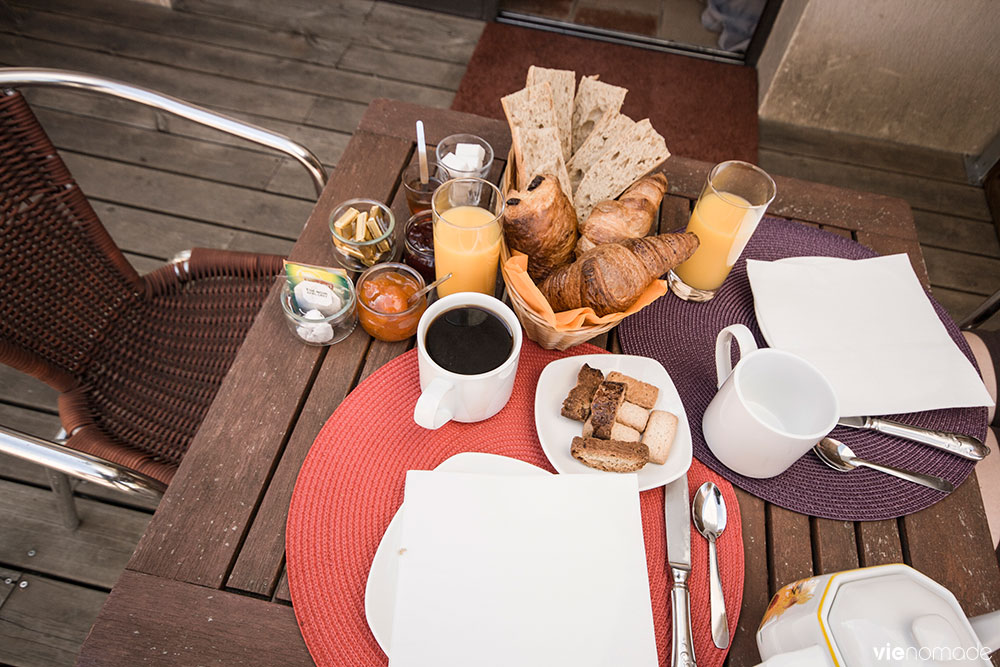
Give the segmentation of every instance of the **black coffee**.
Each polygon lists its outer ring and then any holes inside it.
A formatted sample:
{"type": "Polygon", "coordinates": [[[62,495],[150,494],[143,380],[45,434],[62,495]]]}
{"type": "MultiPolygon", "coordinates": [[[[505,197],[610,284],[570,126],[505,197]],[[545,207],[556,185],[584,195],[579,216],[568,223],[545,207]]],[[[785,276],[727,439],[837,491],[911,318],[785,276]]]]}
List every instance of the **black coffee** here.
{"type": "Polygon", "coordinates": [[[425,348],[431,359],[442,368],[458,374],[473,375],[488,372],[502,365],[510,356],[513,346],[513,336],[505,321],[495,314],[485,309],[471,306],[463,306],[440,313],[430,324],[425,335],[425,348]]]}

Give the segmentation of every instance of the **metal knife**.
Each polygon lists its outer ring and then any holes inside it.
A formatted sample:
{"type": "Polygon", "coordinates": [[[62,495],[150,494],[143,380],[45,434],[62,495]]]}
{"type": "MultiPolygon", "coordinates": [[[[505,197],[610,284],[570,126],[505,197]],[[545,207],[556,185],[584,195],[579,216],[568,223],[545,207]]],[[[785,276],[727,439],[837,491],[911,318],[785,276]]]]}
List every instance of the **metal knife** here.
{"type": "Polygon", "coordinates": [[[932,430],[920,427],[912,426],[893,421],[875,417],[862,416],[860,417],[843,417],[838,421],[839,425],[853,428],[868,429],[911,440],[947,451],[951,453],[968,459],[977,461],[981,460],[990,453],[989,448],[976,438],[966,435],[932,430]]]}
{"type": "Polygon", "coordinates": [[[686,474],[665,486],[665,509],[667,560],[671,570],[673,585],[671,592],[672,634],[671,663],[672,667],[696,667],[691,620],[688,580],[691,569],[690,505],[687,478],[686,474]]]}

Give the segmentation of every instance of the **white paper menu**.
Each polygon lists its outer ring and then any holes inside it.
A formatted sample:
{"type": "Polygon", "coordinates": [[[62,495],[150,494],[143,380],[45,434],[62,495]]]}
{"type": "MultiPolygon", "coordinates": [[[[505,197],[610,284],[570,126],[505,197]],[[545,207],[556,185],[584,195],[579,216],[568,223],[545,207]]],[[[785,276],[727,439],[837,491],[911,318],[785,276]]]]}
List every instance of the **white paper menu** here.
{"type": "Polygon", "coordinates": [[[551,667],[555,665],[656,667],[657,658],[636,476],[632,475],[600,475],[509,476],[420,471],[407,472],[396,603],[390,650],[390,667],[551,667]]]}

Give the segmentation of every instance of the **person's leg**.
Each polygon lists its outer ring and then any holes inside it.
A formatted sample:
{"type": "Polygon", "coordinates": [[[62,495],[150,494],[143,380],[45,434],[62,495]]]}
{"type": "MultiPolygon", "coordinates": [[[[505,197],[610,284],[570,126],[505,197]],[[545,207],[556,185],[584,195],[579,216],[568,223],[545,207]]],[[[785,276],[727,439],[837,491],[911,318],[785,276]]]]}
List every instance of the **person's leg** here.
{"type": "Polygon", "coordinates": [[[962,332],[971,348],[987,389],[993,399],[994,404],[989,408],[988,417],[993,426],[987,432],[986,443],[992,453],[975,466],[994,546],[1000,543],[1000,453],[996,436],[996,430],[1000,417],[997,413],[998,379],[1000,375],[1000,332],[962,332]]]}

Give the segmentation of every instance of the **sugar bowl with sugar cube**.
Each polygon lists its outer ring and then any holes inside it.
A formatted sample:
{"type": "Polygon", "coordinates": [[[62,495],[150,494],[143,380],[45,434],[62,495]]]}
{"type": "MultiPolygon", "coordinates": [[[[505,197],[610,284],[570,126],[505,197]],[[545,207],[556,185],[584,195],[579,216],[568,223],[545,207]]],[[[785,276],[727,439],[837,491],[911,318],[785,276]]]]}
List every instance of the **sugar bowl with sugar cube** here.
{"type": "Polygon", "coordinates": [[[340,265],[350,271],[363,271],[380,262],[394,261],[399,256],[399,248],[395,232],[395,220],[391,209],[382,203],[371,199],[358,198],[346,201],[337,206],[330,216],[329,225],[336,258],[340,265]]]}
{"type": "Polygon", "coordinates": [[[438,175],[441,180],[464,177],[473,177],[486,178],[489,173],[494,157],[494,153],[490,144],[480,137],[470,134],[456,134],[445,138],[439,142],[436,148],[436,154],[438,165],[438,175]]]}
{"type": "Polygon", "coordinates": [[[285,261],[286,276],[280,301],[289,328],[296,337],[306,344],[321,346],[337,343],[347,337],[354,329],[357,323],[356,291],[352,282],[343,270],[292,263],[285,261]]]}

